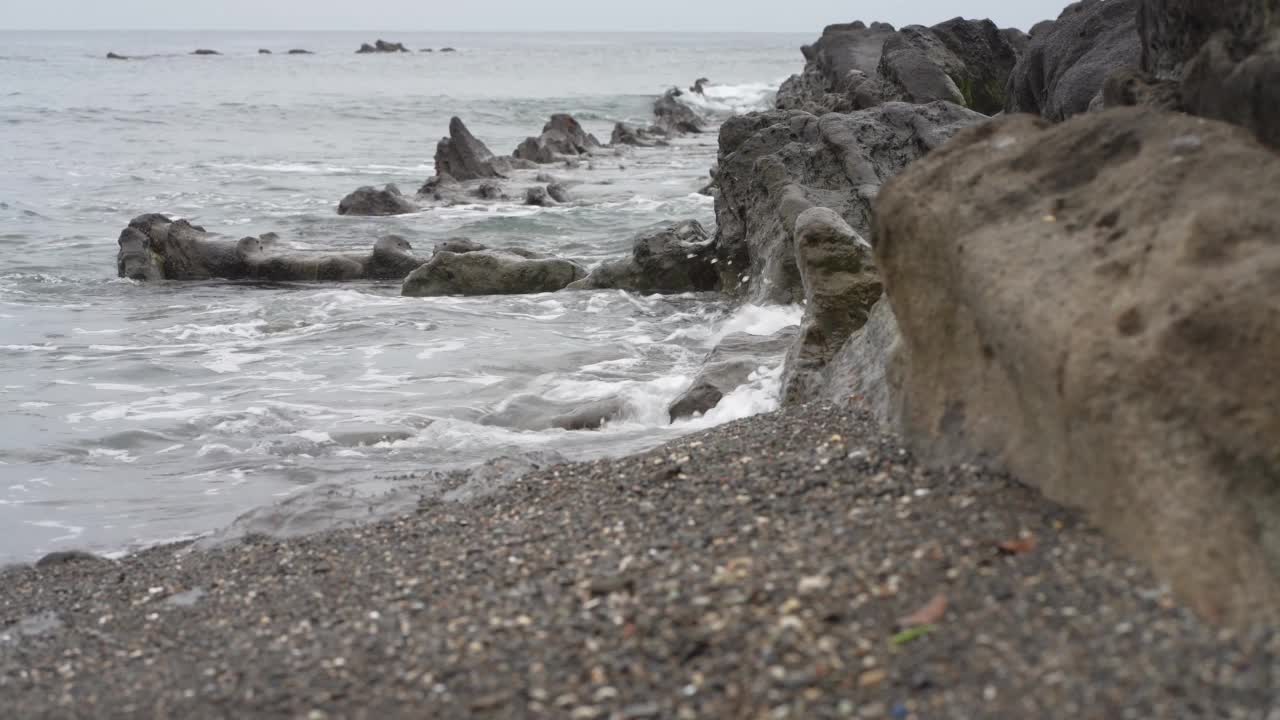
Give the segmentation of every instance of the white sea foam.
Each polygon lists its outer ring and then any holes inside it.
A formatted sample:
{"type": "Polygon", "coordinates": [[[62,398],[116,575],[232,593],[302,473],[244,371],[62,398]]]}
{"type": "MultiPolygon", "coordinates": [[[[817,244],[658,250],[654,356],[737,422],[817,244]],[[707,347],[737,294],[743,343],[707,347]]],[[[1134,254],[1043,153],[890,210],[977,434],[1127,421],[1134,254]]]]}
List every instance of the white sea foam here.
{"type": "Polygon", "coordinates": [[[692,92],[684,92],[679,99],[691,107],[713,116],[728,116],[769,109],[772,107],[780,81],[731,85],[711,84],[704,86],[704,94],[700,95],[692,92]]]}

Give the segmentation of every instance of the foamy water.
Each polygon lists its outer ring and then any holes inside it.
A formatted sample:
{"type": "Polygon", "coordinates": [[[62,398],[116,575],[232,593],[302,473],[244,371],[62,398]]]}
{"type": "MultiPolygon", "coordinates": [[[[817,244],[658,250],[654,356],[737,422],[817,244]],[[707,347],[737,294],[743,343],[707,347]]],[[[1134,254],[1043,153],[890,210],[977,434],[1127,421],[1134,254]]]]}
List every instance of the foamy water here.
{"type": "MultiPolygon", "coordinates": [[[[302,249],[367,250],[380,234],[401,233],[423,254],[444,238],[463,236],[493,246],[518,246],[594,263],[628,252],[633,234],[688,217],[713,226],[712,201],[697,194],[716,155],[714,132],[663,148],[632,150],[577,169],[547,168],[570,187],[575,201],[560,208],[532,208],[513,203],[450,207],[390,218],[339,218],[336,201],[358,185],[397,182],[409,192],[432,173],[431,152],[455,113],[497,152],[508,152],[553,112],[571,111],[605,140],[614,121],[645,122],[652,99],[666,87],[706,76],[718,83],[688,101],[718,117],[765,106],[777,81],[793,68],[799,38],[780,36],[395,36],[414,47],[455,45],[457,55],[353,56],[361,35],[6,34],[0,73],[18,80],[0,91],[0,115],[10,159],[0,171],[0,240],[8,258],[0,273],[0,400],[5,407],[0,445],[0,563],[73,546],[109,552],[214,530],[244,512],[326,483],[359,489],[385,486],[389,478],[532,450],[554,450],[573,458],[634,452],[683,433],[776,408],[780,367],[768,363],[704,417],[670,423],[666,407],[687,387],[707,351],[730,332],[771,334],[800,320],[798,308],[731,306],[712,296],[645,297],[614,291],[483,298],[401,298],[398,283],[272,284],[221,282],[143,284],[115,278],[115,238],[131,217],[147,211],[181,215],[229,237],[275,231],[286,245],[302,249]],[[493,424],[491,416],[518,404],[555,409],[600,400],[619,400],[621,410],[598,431],[528,430],[493,424]],[[256,47],[308,47],[315,56],[257,56],[256,47]],[[157,57],[130,63],[101,61],[107,50],[157,57]],[[227,54],[213,59],[185,56],[190,48],[213,46],[227,54]]],[[[533,182],[531,173],[509,183],[514,195],[533,182]]]]}

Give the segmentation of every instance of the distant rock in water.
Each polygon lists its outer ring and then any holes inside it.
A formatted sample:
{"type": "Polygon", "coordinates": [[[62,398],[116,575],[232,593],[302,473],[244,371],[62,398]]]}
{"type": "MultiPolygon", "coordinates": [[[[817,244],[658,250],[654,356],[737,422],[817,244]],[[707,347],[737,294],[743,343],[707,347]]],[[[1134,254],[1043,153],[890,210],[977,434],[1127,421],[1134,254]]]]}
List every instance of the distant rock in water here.
{"type": "Polygon", "coordinates": [[[566,203],[570,201],[570,194],[566,186],[558,182],[552,182],[546,186],[547,193],[556,203],[566,203]]]}
{"type": "Polygon", "coordinates": [[[456,52],[456,49],[452,47],[444,47],[439,50],[439,52],[447,53],[451,53],[456,52]]]}
{"type": "Polygon", "coordinates": [[[272,234],[233,240],[210,238],[203,228],[159,214],[150,214],[136,217],[120,235],[117,268],[119,277],[140,281],[230,279],[249,279],[278,281],[400,280],[428,260],[414,255],[410,244],[403,238],[393,235],[379,239],[368,254],[343,253],[289,252],[277,247],[276,237],[272,234]]]}
{"type": "Polygon", "coordinates": [[[678,135],[700,133],[704,131],[707,122],[693,109],[679,100],[684,92],[677,88],[671,88],[654,103],[654,113],[656,117],[656,125],[664,133],[668,135],[678,135]]]}
{"type": "Polygon", "coordinates": [[[448,176],[454,180],[463,181],[494,178],[501,178],[511,169],[509,160],[495,157],[486,145],[472,135],[461,119],[455,116],[449,122],[449,136],[438,141],[434,159],[437,176],[448,176]]]}
{"type": "Polygon", "coordinates": [[[666,133],[657,127],[643,128],[638,128],[622,122],[616,123],[611,136],[611,144],[618,146],[625,145],[639,147],[649,147],[666,144],[666,133]]]}
{"type": "Polygon", "coordinates": [[[107,59],[112,60],[126,60],[133,59],[128,56],[121,55],[114,52],[109,52],[106,56],[107,59]]]}
{"type": "Polygon", "coordinates": [[[313,52],[305,49],[290,49],[287,54],[292,55],[309,55],[314,54],[313,52]]]}
{"type": "Polygon", "coordinates": [[[268,49],[258,49],[258,54],[263,55],[268,55],[272,54],[272,51],[268,49]]]}
{"type": "Polygon", "coordinates": [[[570,286],[572,290],[621,289],[644,293],[671,293],[715,291],[719,289],[720,279],[710,233],[697,221],[687,220],[656,231],[638,235],[633,241],[631,256],[618,260],[604,262],[583,279],[570,286]]]}
{"type": "Polygon", "coordinates": [[[357,50],[357,54],[384,53],[409,52],[411,51],[401,43],[392,43],[379,39],[372,45],[365,43],[357,50]]]}
{"type": "Polygon", "coordinates": [[[568,260],[553,258],[530,259],[510,252],[485,250],[465,253],[437,252],[429,262],[416,270],[406,278],[402,290],[403,296],[494,295],[543,293],[559,291],[586,274],[579,265],[568,260]]]}
{"type": "Polygon", "coordinates": [[[554,163],[569,158],[576,158],[581,155],[589,155],[602,147],[598,140],[584,130],[579,122],[570,114],[554,114],[544,126],[540,136],[527,138],[513,153],[514,158],[542,164],[554,163]]]}
{"type": "Polygon", "coordinates": [[[380,216],[406,214],[416,212],[420,209],[412,202],[403,196],[398,187],[393,184],[388,184],[381,191],[371,186],[362,187],[351,193],[340,201],[337,211],[339,215],[380,216]]]}
{"type": "Polygon", "coordinates": [[[425,53],[432,53],[435,51],[431,48],[424,48],[420,50],[420,52],[425,53]]]}
{"type": "Polygon", "coordinates": [[[527,189],[525,195],[525,204],[531,206],[547,206],[554,205],[555,201],[551,198],[545,187],[540,186],[535,186],[527,189]]]}
{"type": "Polygon", "coordinates": [[[705,88],[710,84],[710,80],[704,77],[702,78],[698,78],[690,88],[690,92],[700,95],[705,95],[705,88]]]}
{"type": "Polygon", "coordinates": [[[206,56],[220,55],[221,53],[215,50],[209,49],[197,49],[192,52],[191,55],[206,56]]]}

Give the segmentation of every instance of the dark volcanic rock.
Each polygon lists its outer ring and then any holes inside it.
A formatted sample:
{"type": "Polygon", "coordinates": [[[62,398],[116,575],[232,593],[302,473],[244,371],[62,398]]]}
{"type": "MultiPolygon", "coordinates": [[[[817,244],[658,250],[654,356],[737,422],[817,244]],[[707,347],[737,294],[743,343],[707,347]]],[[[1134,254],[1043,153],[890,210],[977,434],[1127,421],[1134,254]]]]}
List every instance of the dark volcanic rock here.
{"type": "Polygon", "coordinates": [[[500,184],[494,181],[486,181],[480,183],[472,193],[477,197],[484,200],[500,200],[506,196],[500,184]]]}
{"type": "Polygon", "coordinates": [[[111,560],[83,551],[74,551],[59,551],[46,554],[35,563],[34,567],[39,570],[43,570],[75,564],[96,565],[110,564],[111,560]]]}
{"type": "Polygon", "coordinates": [[[692,108],[680,101],[680,97],[684,94],[679,88],[671,88],[654,103],[654,113],[656,117],[655,126],[664,134],[669,136],[699,133],[704,131],[707,122],[692,108]]]}
{"type": "Polygon", "coordinates": [[[785,81],[779,90],[775,102],[779,109],[841,110],[848,111],[854,108],[845,96],[849,89],[850,82],[860,82],[875,75],[880,64],[884,43],[895,31],[894,26],[884,23],[874,23],[869,27],[861,22],[826,26],[819,41],[801,48],[806,61],[804,72],[785,81]]]}
{"type": "Polygon", "coordinates": [[[393,184],[389,184],[380,190],[371,186],[360,187],[342,199],[338,206],[338,215],[383,216],[413,213],[419,210],[418,206],[403,196],[398,187],[393,184]]]}
{"type": "Polygon", "coordinates": [[[443,47],[438,51],[444,53],[450,53],[457,52],[455,48],[451,47],[443,47]]]}
{"type": "Polygon", "coordinates": [[[203,229],[184,220],[172,221],[164,215],[149,214],[135,218],[119,237],[118,276],[141,281],[229,279],[252,279],[276,281],[328,281],[370,279],[402,279],[427,260],[414,256],[408,242],[396,235],[378,240],[369,254],[301,252],[288,252],[278,249],[274,234],[244,238],[237,241],[211,238],[203,229]]]}
{"type": "Polygon", "coordinates": [[[568,114],[556,114],[545,124],[540,137],[529,137],[517,147],[513,155],[516,159],[542,164],[554,163],[569,158],[575,158],[582,155],[589,155],[602,147],[599,142],[593,135],[587,134],[578,121],[568,114]]]}
{"type": "Polygon", "coordinates": [[[720,282],[710,235],[697,221],[687,220],[654,232],[644,233],[635,238],[631,257],[603,263],[583,279],[573,284],[570,289],[582,290],[597,289],[622,289],[644,293],[672,293],[716,291],[720,282]]]}
{"type": "Polygon", "coordinates": [[[109,52],[106,56],[107,59],[112,60],[127,60],[131,59],[130,57],[118,54],[114,52],[109,52]]]}
{"type": "Polygon", "coordinates": [[[1147,561],[1164,581],[1208,619],[1232,623],[1280,619],[1280,376],[1280,343],[1274,330],[1280,317],[1280,209],[1280,158],[1239,127],[1174,113],[1118,108],[1053,125],[1025,115],[1009,116],[964,133],[887,184],[876,205],[875,255],[901,332],[901,350],[891,363],[903,431],[922,456],[946,463],[982,460],[1007,469],[1057,500],[1082,507],[1122,547],[1147,561]]]}
{"type": "Polygon", "coordinates": [[[570,201],[570,195],[568,189],[563,183],[553,182],[546,186],[546,192],[556,203],[566,203],[570,201]]]}
{"type": "Polygon", "coordinates": [[[220,55],[221,53],[217,51],[210,49],[197,49],[192,52],[191,55],[208,56],[216,55],[220,55]]]}
{"type": "Polygon", "coordinates": [[[290,49],[287,54],[292,55],[309,55],[314,54],[313,52],[305,49],[290,49]]]}
{"type": "Polygon", "coordinates": [[[690,386],[668,409],[672,421],[703,414],[717,406],[724,397],[747,382],[753,373],[780,363],[796,336],[795,328],[789,328],[771,336],[762,336],[745,333],[736,333],[723,338],[706,358],[690,386]]]}
{"type": "MultiPolygon", "coordinates": [[[[1178,97],[1181,109],[1193,114],[1239,124],[1254,131],[1266,143],[1280,148],[1280,5],[1274,0],[1140,0],[1137,23],[1143,49],[1142,66],[1153,81],[1156,104],[1166,104],[1169,97],[1178,97]]],[[[1137,103],[1151,100],[1140,96],[1132,99],[1137,103]]]]}
{"type": "Polygon", "coordinates": [[[772,111],[731,118],[720,129],[716,245],[723,290],[758,301],[799,302],[804,296],[792,238],[796,217],[811,207],[830,207],[859,234],[870,236],[871,205],[881,183],[930,150],[940,146],[960,129],[987,120],[983,115],[949,103],[940,102],[927,105],[889,103],[847,115],[830,114],[819,118],[803,111],[772,111]]]}
{"type": "Polygon", "coordinates": [[[1118,71],[1139,66],[1141,49],[1135,23],[1138,0],[1083,0],[1067,7],[1056,21],[1041,23],[1034,28],[1027,51],[1009,78],[1006,111],[1037,114],[1056,122],[1101,106],[1103,86],[1108,76],[1118,71]]]}
{"type": "Polygon", "coordinates": [[[504,159],[495,157],[485,144],[473,136],[459,117],[452,117],[449,126],[449,137],[441,139],[437,145],[434,161],[437,174],[461,181],[490,178],[502,178],[510,169],[509,162],[504,159]]]}
{"type": "Polygon", "coordinates": [[[815,207],[802,212],[795,222],[794,233],[795,253],[805,294],[805,313],[798,339],[789,350],[782,382],[782,398],[785,403],[801,403],[820,397],[827,381],[826,373],[829,364],[853,333],[866,324],[870,310],[880,297],[883,288],[873,260],[871,246],[834,211],[824,207],[815,207]]]}
{"type": "Polygon", "coordinates": [[[272,51],[268,49],[260,49],[256,52],[261,55],[268,55],[272,54],[272,51]]]}
{"type": "Polygon", "coordinates": [[[406,279],[401,292],[406,296],[478,295],[527,294],[559,291],[586,274],[581,267],[571,261],[555,258],[531,259],[505,251],[482,251],[460,254],[446,251],[436,253],[429,262],[416,270],[406,279]]]}
{"type": "Polygon", "coordinates": [[[535,186],[527,189],[525,195],[524,204],[532,206],[550,206],[556,204],[549,194],[546,188],[541,186],[535,186]]]}
{"type": "Polygon", "coordinates": [[[381,53],[406,52],[411,52],[401,43],[392,43],[379,39],[375,44],[371,45],[367,43],[362,44],[359,50],[357,50],[357,54],[381,53]]]}

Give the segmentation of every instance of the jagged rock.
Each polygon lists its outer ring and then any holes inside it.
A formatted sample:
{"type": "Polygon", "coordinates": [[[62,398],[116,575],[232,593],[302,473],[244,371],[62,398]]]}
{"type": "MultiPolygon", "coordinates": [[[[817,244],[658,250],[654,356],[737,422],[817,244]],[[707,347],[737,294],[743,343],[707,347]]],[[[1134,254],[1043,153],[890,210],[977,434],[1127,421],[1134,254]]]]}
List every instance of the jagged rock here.
{"type": "Polygon", "coordinates": [[[473,136],[461,119],[455,116],[449,122],[449,137],[441,139],[438,143],[434,159],[437,176],[446,175],[455,180],[462,181],[491,178],[501,178],[512,169],[507,159],[495,157],[485,144],[473,136]]]}
{"type": "Polygon", "coordinates": [[[1193,114],[1239,124],[1254,131],[1264,143],[1280,148],[1280,5],[1274,0],[1140,0],[1137,21],[1143,51],[1142,66],[1151,79],[1146,93],[1132,99],[1166,105],[1169,97],[1176,97],[1180,108],[1193,114]]]}
{"type": "Polygon", "coordinates": [[[573,290],[622,289],[644,293],[671,293],[716,291],[720,282],[710,235],[696,220],[686,220],[652,232],[642,233],[635,238],[631,256],[622,259],[604,262],[583,279],[570,286],[573,290]]]}
{"type": "Polygon", "coordinates": [[[778,109],[822,111],[850,111],[854,108],[847,97],[851,77],[864,80],[875,75],[880,64],[885,42],[895,31],[894,26],[884,23],[874,23],[869,27],[862,22],[826,26],[818,42],[801,48],[807,64],[803,73],[792,77],[783,83],[776,96],[775,103],[778,109]]]}
{"type": "Polygon", "coordinates": [[[705,129],[706,121],[692,108],[679,100],[684,92],[677,88],[671,88],[654,103],[654,113],[656,117],[655,127],[666,136],[702,133],[705,129]]]}
{"type": "Polygon", "coordinates": [[[716,407],[723,398],[748,381],[753,372],[779,363],[796,337],[795,328],[787,328],[772,336],[762,336],[745,333],[736,333],[723,338],[706,358],[690,386],[669,408],[669,416],[672,421],[703,414],[716,407]]]}
{"type": "Polygon", "coordinates": [[[356,54],[380,53],[403,52],[411,52],[401,43],[392,43],[379,39],[375,44],[371,45],[367,43],[363,43],[356,54]]]}
{"type": "Polygon", "coordinates": [[[883,287],[875,267],[870,244],[830,208],[814,207],[803,212],[796,219],[794,229],[795,254],[805,294],[805,313],[798,338],[788,352],[782,383],[783,403],[794,404],[818,398],[827,380],[826,374],[829,364],[852,334],[866,324],[870,311],[880,297],[883,287]]]}
{"type": "Polygon", "coordinates": [[[403,196],[398,187],[393,184],[388,184],[381,190],[371,186],[361,187],[349,194],[340,201],[337,211],[339,215],[376,216],[383,216],[413,213],[419,210],[418,206],[403,196]]]}
{"type": "Polygon", "coordinates": [[[719,154],[716,247],[723,291],[756,301],[799,302],[804,295],[792,240],[795,218],[811,207],[829,207],[862,236],[870,236],[871,204],[882,182],[928,151],[940,146],[960,129],[987,120],[985,116],[950,103],[940,102],[927,105],[889,103],[847,115],[829,114],[819,118],[802,111],[773,111],[730,118],[721,128],[719,154]]]}
{"type": "Polygon", "coordinates": [[[539,137],[530,137],[520,144],[513,154],[514,158],[540,164],[547,164],[582,155],[589,155],[602,147],[597,139],[585,131],[575,118],[567,114],[554,114],[544,127],[539,137]]]}
{"type": "Polygon", "coordinates": [[[404,296],[480,295],[525,294],[559,291],[586,274],[577,263],[557,258],[530,259],[511,252],[486,250],[461,254],[452,252],[437,252],[429,262],[417,269],[407,277],[401,291],[404,296]]]}
{"type": "Polygon", "coordinates": [[[1056,126],[1026,115],[1004,117],[961,135],[887,184],[877,202],[875,252],[901,333],[901,350],[892,360],[902,432],[923,457],[945,463],[979,461],[1006,468],[1055,500],[1084,508],[1093,522],[1153,568],[1184,600],[1214,622],[1276,621],[1280,618],[1280,341],[1280,209],[1273,190],[1280,186],[1280,159],[1245,130],[1222,123],[1147,109],[1122,109],[1083,115],[1056,126]]]}
{"type": "Polygon", "coordinates": [[[269,233],[236,241],[212,238],[200,227],[183,220],[174,221],[159,213],[136,217],[120,235],[117,268],[119,276],[141,281],[229,279],[252,279],[278,281],[327,281],[369,279],[387,280],[402,279],[427,260],[414,256],[410,243],[398,236],[388,236],[378,240],[369,254],[301,252],[289,252],[278,249],[276,235],[269,233]]]}
{"type": "Polygon", "coordinates": [[[1011,113],[1033,113],[1056,122],[1101,106],[1103,86],[1108,76],[1117,71],[1138,66],[1141,50],[1135,23],[1138,0],[1083,0],[1067,7],[1056,21],[1041,23],[1034,28],[1027,51],[1010,75],[1005,110],[1011,113]]]}

